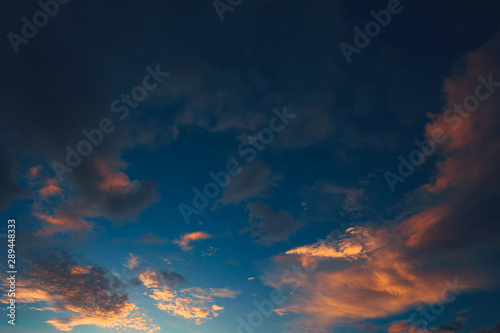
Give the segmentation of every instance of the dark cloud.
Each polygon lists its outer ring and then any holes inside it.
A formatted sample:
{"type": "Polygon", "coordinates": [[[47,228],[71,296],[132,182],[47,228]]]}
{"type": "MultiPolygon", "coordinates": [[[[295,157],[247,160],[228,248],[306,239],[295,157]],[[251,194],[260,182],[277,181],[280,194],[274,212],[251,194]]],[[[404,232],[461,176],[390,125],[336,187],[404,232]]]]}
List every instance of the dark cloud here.
{"type": "Polygon", "coordinates": [[[250,165],[242,166],[240,174],[232,178],[224,193],[223,197],[219,201],[220,203],[225,204],[238,203],[245,200],[259,195],[270,188],[273,182],[271,178],[271,170],[259,163],[255,163],[250,165]]]}
{"type": "Polygon", "coordinates": [[[366,332],[364,333],[374,332],[376,331],[376,327],[373,324],[361,321],[357,323],[360,326],[356,328],[357,333],[358,332],[366,332]]]}
{"type": "Polygon", "coordinates": [[[500,322],[493,327],[487,328],[485,328],[480,330],[475,333],[500,333],[500,322]]]}
{"type": "Polygon", "coordinates": [[[243,233],[251,232],[251,237],[256,238],[256,242],[265,245],[271,245],[278,242],[288,241],[290,235],[291,235],[302,227],[301,223],[293,218],[287,211],[283,210],[276,212],[260,201],[247,204],[247,211],[249,211],[249,226],[240,232],[243,233]]]}
{"type": "Polygon", "coordinates": [[[160,282],[167,286],[175,289],[176,288],[182,285],[187,284],[187,281],[185,277],[178,273],[171,271],[161,270],[161,269],[157,271],[158,275],[160,278],[160,282]]]}
{"type": "MultiPolygon", "coordinates": [[[[59,331],[71,331],[75,326],[84,325],[92,325],[102,328],[154,332],[159,330],[158,326],[150,324],[151,320],[144,315],[135,304],[131,303],[126,292],[127,284],[106,269],[97,265],[80,255],[74,254],[61,247],[31,247],[23,261],[22,270],[23,279],[17,282],[17,302],[34,305],[33,310],[45,311],[49,310],[56,313],[64,313],[64,315],[45,321],[59,331]]],[[[169,278],[175,280],[175,276],[169,278]]]]}

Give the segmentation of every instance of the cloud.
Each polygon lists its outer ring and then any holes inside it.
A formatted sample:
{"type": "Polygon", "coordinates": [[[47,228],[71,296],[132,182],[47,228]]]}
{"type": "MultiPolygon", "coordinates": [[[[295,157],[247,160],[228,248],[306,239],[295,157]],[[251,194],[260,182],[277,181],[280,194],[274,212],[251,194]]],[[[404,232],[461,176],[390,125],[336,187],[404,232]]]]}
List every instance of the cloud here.
{"type": "MultiPolygon", "coordinates": [[[[305,267],[310,267],[314,259],[322,259],[315,274],[311,274],[296,293],[290,304],[277,311],[281,314],[290,312],[303,315],[296,322],[318,331],[323,331],[336,324],[365,319],[382,318],[398,314],[422,304],[429,304],[440,301],[446,280],[452,281],[456,277],[460,284],[467,286],[467,291],[487,290],[498,286],[498,267],[496,257],[500,251],[498,239],[500,216],[498,208],[500,181],[498,170],[500,166],[500,141],[496,124],[500,123],[500,87],[495,87],[498,91],[480,103],[479,109],[463,119],[461,125],[454,129],[451,121],[446,121],[442,114],[432,115],[426,127],[427,136],[437,128],[442,128],[450,138],[438,148],[437,175],[411,195],[420,206],[411,206],[395,221],[387,221],[382,225],[351,228],[341,235],[332,235],[326,240],[290,249],[285,255],[288,260],[298,261],[305,267]]],[[[497,60],[500,56],[500,32],[477,51],[467,54],[465,70],[459,71],[445,81],[444,88],[447,98],[443,113],[456,103],[463,103],[466,97],[474,94],[479,82],[477,77],[482,74],[486,79],[491,72],[494,80],[500,81],[500,68],[497,60]]],[[[285,286],[291,282],[271,275],[268,280],[271,285],[285,286]]],[[[284,259],[278,257],[276,261],[280,268],[284,259]]],[[[403,326],[393,326],[395,331],[403,326]]],[[[448,331],[451,326],[440,328],[448,331]]]]}
{"type": "MultiPolygon", "coordinates": [[[[449,113],[455,104],[463,104],[467,97],[475,94],[476,89],[480,82],[477,77],[481,75],[485,78],[491,76],[494,81],[500,81],[500,67],[496,60],[500,55],[500,33],[497,33],[492,39],[477,51],[470,53],[466,58],[467,70],[445,80],[444,89],[447,96],[447,101],[443,113],[436,115],[429,115],[430,120],[426,127],[427,137],[436,129],[442,129],[449,136],[440,149],[441,158],[437,164],[437,173],[428,184],[423,185],[420,190],[427,196],[447,195],[446,200],[409,220],[403,227],[407,229],[418,228],[418,232],[412,234],[412,238],[408,239],[409,245],[416,247],[460,247],[473,242],[494,242],[496,238],[500,213],[496,206],[500,182],[497,171],[500,166],[500,139],[495,125],[500,121],[498,110],[500,106],[500,87],[496,87],[488,99],[481,101],[477,111],[471,112],[466,111],[467,118],[458,117],[458,113],[449,113]],[[450,121],[451,115],[461,121],[460,126],[456,126],[458,120],[450,121]]],[[[487,90],[484,86],[481,91],[483,95],[487,90]]]]}
{"type": "Polygon", "coordinates": [[[137,256],[131,253],[130,254],[126,264],[123,265],[131,270],[134,270],[139,267],[140,263],[141,263],[141,259],[137,256]]]}
{"type": "Polygon", "coordinates": [[[27,275],[23,281],[18,284],[17,301],[21,303],[32,303],[43,302],[48,305],[41,309],[64,313],[68,315],[46,321],[60,331],[71,331],[74,327],[82,325],[93,325],[101,328],[116,329],[133,329],[137,331],[152,333],[158,331],[159,327],[150,323],[149,319],[141,312],[137,306],[130,302],[123,284],[105,269],[86,261],[82,258],[72,255],[61,249],[46,248],[33,250],[28,263],[27,275]]]}
{"type": "Polygon", "coordinates": [[[158,302],[156,305],[158,309],[168,312],[175,316],[180,317],[194,321],[198,326],[203,323],[218,316],[220,312],[225,309],[221,306],[215,304],[215,298],[234,298],[242,292],[223,288],[212,288],[208,289],[194,288],[190,288],[179,291],[172,290],[164,287],[153,287],[148,290],[148,296],[158,302]]]}
{"type": "Polygon", "coordinates": [[[169,289],[174,289],[182,285],[188,283],[185,277],[178,273],[172,271],[168,271],[160,269],[155,270],[150,268],[140,273],[138,276],[141,282],[148,288],[161,288],[165,287],[169,289]]]}
{"type": "Polygon", "coordinates": [[[194,321],[198,325],[213,318],[217,317],[224,308],[214,303],[216,298],[234,298],[242,292],[236,291],[225,288],[218,288],[202,289],[197,287],[187,288],[179,290],[181,286],[187,284],[187,280],[181,275],[175,272],[158,269],[148,268],[141,271],[138,275],[139,280],[147,289],[146,295],[156,301],[156,307],[173,315],[194,321]]]}
{"type": "Polygon", "coordinates": [[[234,204],[259,195],[267,190],[274,181],[270,178],[271,170],[258,163],[251,164],[241,167],[241,173],[238,175],[232,178],[224,193],[223,197],[217,202],[224,204],[234,204]]]}
{"type": "Polygon", "coordinates": [[[55,212],[54,216],[42,214],[43,213],[34,213],[35,217],[43,221],[48,225],[43,227],[43,229],[36,233],[39,236],[50,236],[56,233],[64,233],[76,231],[80,231],[81,232],[90,230],[93,227],[90,223],[82,219],[76,218],[73,211],[68,210],[64,208],[58,208],[55,212]]]}
{"type": "Polygon", "coordinates": [[[159,199],[152,182],[131,181],[127,175],[120,171],[127,168],[128,164],[120,160],[114,160],[106,158],[98,159],[94,162],[97,169],[95,177],[95,182],[96,188],[87,188],[87,190],[95,195],[87,200],[85,204],[96,208],[106,216],[111,219],[117,218],[122,219],[133,219],[142,210],[148,207],[159,199]]]}
{"type": "Polygon", "coordinates": [[[179,239],[173,241],[173,244],[174,243],[181,247],[184,251],[188,251],[192,249],[191,243],[197,241],[211,238],[212,236],[207,233],[199,231],[197,232],[189,233],[184,235],[179,239]]]}
{"type": "MultiPolygon", "coordinates": [[[[290,312],[302,314],[303,318],[299,320],[301,325],[307,325],[317,331],[324,331],[333,325],[356,320],[379,318],[401,313],[416,305],[436,302],[441,300],[442,291],[446,286],[445,281],[458,277],[459,285],[467,285],[468,290],[484,287],[488,281],[485,275],[463,269],[452,271],[449,267],[437,268],[424,268],[433,261],[414,256],[397,234],[392,234],[389,229],[376,229],[364,227],[357,229],[350,229],[337,241],[324,241],[290,250],[286,253],[307,268],[309,261],[302,259],[314,257],[322,260],[316,273],[309,276],[294,294],[293,303],[276,311],[281,314],[290,312]]],[[[276,287],[282,287],[293,282],[289,280],[280,280],[275,277],[270,278],[270,284],[276,287]]]]}
{"type": "Polygon", "coordinates": [[[62,188],[57,185],[57,179],[53,178],[48,180],[47,179],[46,186],[39,190],[39,193],[41,197],[45,198],[58,194],[62,192],[62,188]]]}
{"type": "Polygon", "coordinates": [[[249,213],[249,226],[240,232],[241,233],[251,232],[251,237],[256,238],[256,242],[265,245],[271,245],[278,242],[288,241],[290,235],[291,235],[302,227],[301,223],[293,218],[289,213],[284,210],[275,213],[270,207],[259,201],[252,203],[248,203],[246,208],[249,213]]]}

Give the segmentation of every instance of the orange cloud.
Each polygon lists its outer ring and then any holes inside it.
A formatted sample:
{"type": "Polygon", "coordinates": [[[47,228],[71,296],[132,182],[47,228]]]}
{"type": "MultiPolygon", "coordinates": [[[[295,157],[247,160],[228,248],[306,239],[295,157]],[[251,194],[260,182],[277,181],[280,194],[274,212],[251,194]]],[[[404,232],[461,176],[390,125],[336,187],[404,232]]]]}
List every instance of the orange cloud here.
{"type": "Polygon", "coordinates": [[[49,179],[46,183],[45,187],[39,190],[40,196],[44,198],[46,198],[62,192],[62,190],[59,186],[55,185],[57,184],[57,179],[49,179]]]}
{"type": "Polygon", "coordinates": [[[500,105],[500,88],[497,84],[500,80],[500,69],[498,64],[500,32],[476,52],[471,52],[467,57],[467,72],[462,75],[446,79],[444,85],[444,91],[447,96],[447,102],[442,113],[428,116],[430,120],[426,127],[426,136],[431,138],[433,130],[442,129],[448,137],[441,147],[444,160],[438,163],[438,174],[432,183],[422,187],[429,192],[436,193],[455,186],[473,183],[484,177],[484,173],[489,165],[497,165],[496,158],[500,150],[500,140],[495,139],[498,128],[498,105],[500,105]],[[492,86],[482,84],[490,79],[495,82],[492,86]],[[472,102],[475,98],[478,102],[476,111],[472,102]],[[484,96],[482,100],[475,96],[484,96]]]}
{"type": "Polygon", "coordinates": [[[170,313],[175,316],[193,320],[198,325],[219,315],[219,312],[224,311],[223,307],[215,304],[215,298],[235,298],[240,292],[227,289],[210,289],[206,290],[199,288],[192,288],[184,289],[178,292],[165,287],[156,286],[148,291],[150,297],[158,302],[156,305],[159,309],[170,313]]]}
{"type": "Polygon", "coordinates": [[[88,230],[92,228],[91,224],[83,220],[77,218],[68,212],[62,209],[56,209],[55,216],[52,216],[39,213],[34,213],[34,216],[40,219],[49,224],[49,225],[37,233],[38,236],[48,236],[52,235],[56,233],[62,233],[72,231],[84,231],[88,230]]]}
{"type": "MultiPolygon", "coordinates": [[[[468,53],[466,70],[446,80],[444,85],[447,101],[442,114],[429,116],[430,120],[426,127],[426,136],[431,137],[434,130],[442,129],[449,137],[437,150],[440,155],[436,175],[429,184],[424,185],[414,194],[432,203],[401,222],[394,222],[389,226],[348,229],[343,236],[291,249],[282,257],[275,258],[281,265],[287,261],[298,261],[306,268],[314,267],[317,258],[323,259],[318,266],[316,273],[307,275],[288,305],[276,311],[280,314],[291,313],[302,314],[297,323],[320,333],[335,324],[365,319],[380,318],[398,314],[422,304],[430,304],[441,300],[446,279],[453,282],[455,278],[470,291],[498,286],[497,275],[493,270],[492,260],[481,255],[489,246],[498,251],[498,224],[500,217],[497,205],[500,180],[497,173],[500,166],[500,140],[498,136],[500,97],[500,32],[493,38],[476,52],[468,53]],[[473,99],[469,96],[476,95],[478,90],[484,97],[476,111],[465,111],[459,106],[461,117],[450,121],[455,104],[466,104],[469,100],[469,110],[473,99]],[[494,83],[484,84],[485,80],[494,83]]],[[[264,279],[272,286],[280,287],[292,285],[296,279],[285,278],[275,274],[264,279]]],[[[416,332],[416,327],[404,327],[399,322],[388,329],[392,333],[396,333],[404,329],[416,332]]]]}
{"type": "Polygon", "coordinates": [[[41,169],[43,168],[42,165],[38,165],[30,168],[28,172],[30,177],[33,178],[39,175],[41,169]]]}
{"type": "Polygon", "coordinates": [[[192,249],[192,246],[190,245],[192,242],[211,238],[212,236],[204,232],[199,231],[197,232],[189,233],[184,235],[179,239],[178,240],[174,240],[173,242],[181,247],[184,251],[188,251],[192,249]]]}
{"type": "Polygon", "coordinates": [[[405,324],[394,324],[390,326],[389,326],[387,330],[388,333],[403,333],[401,332],[408,333],[428,333],[428,330],[420,330],[417,328],[413,326],[409,326],[405,324]]]}
{"type": "MultiPolygon", "coordinates": [[[[310,328],[315,331],[321,332],[336,324],[355,320],[379,318],[403,312],[418,304],[440,302],[445,279],[452,280],[456,276],[460,276],[460,283],[472,288],[482,287],[486,282],[476,274],[435,269],[431,271],[423,270],[420,266],[422,262],[417,261],[410,255],[402,237],[396,232],[392,233],[385,228],[376,229],[365,227],[357,229],[348,229],[345,235],[338,241],[330,240],[294,249],[287,252],[292,258],[313,257],[324,259],[317,273],[309,275],[301,280],[301,285],[295,293],[292,304],[276,310],[277,314],[294,313],[301,314],[300,324],[310,328]],[[344,265],[336,266],[333,262],[341,259],[347,259],[344,265]]],[[[285,286],[296,285],[296,278],[276,276],[272,276],[267,280],[270,285],[278,288],[285,286]]]]}
{"type": "Polygon", "coordinates": [[[408,330],[408,329],[407,325],[403,324],[393,324],[395,325],[391,325],[387,330],[388,333],[398,333],[403,332],[408,330]]]}
{"type": "Polygon", "coordinates": [[[152,333],[159,331],[160,327],[150,323],[149,319],[141,312],[137,306],[129,301],[127,295],[122,293],[123,286],[102,268],[89,265],[83,266],[78,264],[72,256],[60,250],[48,249],[42,249],[30,260],[30,275],[23,281],[17,284],[16,298],[18,303],[44,303],[48,306],[33,309],[39,310],[59,312],[71,315],[52,319],[46,321],[59,331],[72,331],[74,327],[82,325],[91,325],[102,328],[152,333]]]}
{"type": "Polygon", "coordinates": [[[224,308],[214,303],[216,298],[234,298],[242,292],[223,288],[212,288],[204,290],[196,287],[184,289],[179,291],[175,290],[175,285],[183,282],[183,278],[174,272],[164,273],[151,269],[147,269],[139,275],[139,279],[148,290],[147,295],[154,300],[157,301],[156,305],[158,309],[168,312],[175,316],[187,319],[192,320],[198,325],[213,318],[217,317],[224,308]]]}
{"type": "Polygon", "coordinates": [[[138,181],[131,182],[128,176],[124,173],[120,171],[116,171],[117,167],[126,167],[126,163],[119,163],[115,161],[110,161],[103,159],[95,161],[95,163],[101,177],[99,184],[99,188],[106,191],[114,191],[119,193],[128,194],[130,193],[140,185],[138,181]],[[118,166],[115,164],[120,164],[118,166]]]}
{"type": "Polygon", "coordinates": [[[130,269],[130,270],[134,270],[135,269],[139,266],[140,262],[140,258],[131,253],[130,252],[130,256],[126,265],[125,263],[124,266],[130,269]]]}

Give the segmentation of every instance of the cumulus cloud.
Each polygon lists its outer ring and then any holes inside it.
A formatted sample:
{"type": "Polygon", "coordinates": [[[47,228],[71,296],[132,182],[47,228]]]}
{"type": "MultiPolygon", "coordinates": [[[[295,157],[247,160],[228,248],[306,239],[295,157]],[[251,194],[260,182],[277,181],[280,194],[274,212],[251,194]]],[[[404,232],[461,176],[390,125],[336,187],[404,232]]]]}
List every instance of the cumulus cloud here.
{"type": "MultiPolygon", "coordinates": [[[[400,236],[393,234],[387,229],[376,229],[365,227],[357,229],[349,229],[343,237],[337,241],[321,242],[293,249],[287,252],[287,256],[292,256],[305,267],[309,266],[312,258],[322,259],[316,273],[310,276],[296,292],[292,304],[276,311],[281,314],[290,312],[302,314],[301,324],[319,331],[323,331],[335,324],[357,320],[378,318],[396,314],[405,311],[415,305],[440,301],[446,278],[451,281],[457,276],[461,285],[466,285],[468,289],[481,288],[488,282],[485,275],[473,273],[459,268],[452,272],[449,268],[433,269],[425,268],[425,264],[432,263],[421,258],[416,258],[406,246],[400,236]],[[343,264],[336,263],[343,259],[343,264]]],[[[286,280],[274,281],[270,283],[279,288],[292,282],[286,280]]]]}
{"type": "Polygon", "coordinates": [[[188,283],[185,277],[178,273],[172,271],[168,271],[161,269],[152,269],[150,268],[140,273],[138,276],[141,282],[148,288],[161,288],[165,287],[169,289],[174,289],[182,285],[188,283]]]}
{"type": "Polygon", "coordinates": [[[53,178],[48,180],[47,181],[45,187],[41,188],[39,191],[39,193],[42,198],[46,198],[60,193],[62,192],[62,188],[58,186],[57,181],[57,179],[53,178]]]}
{"type": "Polygon", "coordinates": [[[364,204],[361,202],[364,195],[364,190],[360,188],[344,188],[332,184],[326,183],[318,186],[318,189],[323,193],[329,195],[344,195],[344,202],[342,208],[345,212],[350,213],[361,211],[365,208],[364,204]]]}
{"type": "Polygon", "coordinates": [[[298,247],[290,250],[284,253],[288,255],[311,256],[317,258],[342,258],[348,260],[353,260],[363,258],[367,258],[368,255],[379,248],[387,242],[387,230],[377,230],[375,235],[373,229],[358,227],[346,230],[346,233],[342,239],[336,239],[330,236],[327,240],[318,242],[314,244],[298,247]]]}
{"type": "Polygon", "coordinates": [[[137,256],[132,253],[130,253],[126,264],[123,265],[131,270],[134,270],[139,267],[140,263],[141,263],[141,259],[137,256]]]}
{"type": "Polygon", "coordinates": [[[220,312],[225,308],[216,304],[216,298],[234,298],[242,292],[223,288],[212,288],[208,289],[194,288],[190,288],[177,291],[164,287],[162,288],[151,288],[148,292],[149,297],[157,301],[156,306],[161,310],[168,312],[175,316],[187,319],[192,320],[198,325],[203,323],[218,316],[220,312]]]}
{"type": "MultiPolygon", "coordinates": [[[[16,76],[32,75],[32,80],[16,80],[2,91],[2,110],[0,127],[5,136],[13,138],[12,143],[1,135],[0,152],[4,160],[0,172],[0,207],[7,205],[10,201],[26,197],[30,194],[19,185],[12,168],[15,162],[14,156],[3,148],[8,141],[18,156],[27,156],[35,166],[23,172],[33,179],[44,173],[50,173],[50,178],[54,178],[55,172],[50,166],[53,161],[65,163],[67,146],[75,148],[79,141],[86,139],[81,130],[92,130],[99,126],[99,122],[105,117],[114,118],[110,110],[111,96],[100,89],[102,74],[99,70],[73,65],[84,59],[75,54],[68,55],[67,61],[61,62],[43,52],[36,57],[31,57],[27,53],[22,65],[15,70],[10,66],[1,66],[6,74],[16,76]],[[38,57],[45,57],[44,66],[39,66],[38,57]]],[[[156,186],[148,180],[128,180],[124,173],[127,164],[121,159],[124,152],[138,144],[129,134],[129,130],[114,121],[116,129],[112,134],[105,134],[99,147],[94,146],[91,154],[83,159],[81,164],[63,176],[64,184],[47,184],[33,194],[47,198],[59,194],[79,204],[78,209],[93,210],[96,215],[110,219],[131,220],[157,200],[156,186]]],[[[58,206],[47,203],[53,211],[58,206]]],[[[73,217],[81,219],[82,215],[73,217]]]]}
{"type": "Polygon", "coordinates": [[[217,316],[225,309],[221,306],[216,304],[216,298],[234,298],[242,292],[236,291],[225,288],[218,288],[202,289],[197,287],[187,288],[179,290],[179,287],[187,283],[186,279],[180,274],[173,272],[149,268],[142,271],[138,276],[140,281],[147,289],[147,295],[152,299],[157,301],[156,307],[173,315],[179,317],[194,321],[198,325],[217,316]]]}
{"type": "Polygon", "coordinates": [[[116,329],[130,329],[142,332],[152,333],[158,331],[159,327],[151,323],[149,319],[142,313],[136,305],[130,302],[128,296],[125,292],[125,285],[106,270],[87,261],[82,258],[70,254],[63,249],[45,248],[33,251],[28,262],[25,279],[18,284],[17,301],[21,303],[44,303],[45,307],[40,310],[49,310],[66,314],[65,316],[55,318],[46,321],[60,331],[71,331],[74,327],[82,325],[93,325],[101,328],[116,329]]]}

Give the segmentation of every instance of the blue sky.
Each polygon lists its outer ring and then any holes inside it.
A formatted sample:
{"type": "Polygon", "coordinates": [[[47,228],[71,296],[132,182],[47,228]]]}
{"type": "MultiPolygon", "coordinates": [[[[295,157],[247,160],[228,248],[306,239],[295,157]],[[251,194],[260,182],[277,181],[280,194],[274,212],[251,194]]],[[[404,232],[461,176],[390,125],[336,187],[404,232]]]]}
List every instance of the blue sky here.
{"type": "MultiPolygon", "coordinates": [[[[17,293],[16,326],[0,320],[1,332],[347,332],[498,332],[498,174],[500,142],[497,131],[500,93],[498,5],[490,2],[375,1],[208,1],[204,2],[156,1],[111,3],[44,0],[5,3],[0,26],[6,37],[1,45],[0,164],[0,232],[7,233],[8,219],[16,219],[17,293]],[[382,27],[375,17],[386,17],[382,27]]],[[[1,237],[2,247],[2,273],[7,271],[7,241],[1,237]]],[[[6,312],[8,285],[2,277],[2,307],[6,312]]]]}

